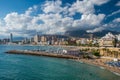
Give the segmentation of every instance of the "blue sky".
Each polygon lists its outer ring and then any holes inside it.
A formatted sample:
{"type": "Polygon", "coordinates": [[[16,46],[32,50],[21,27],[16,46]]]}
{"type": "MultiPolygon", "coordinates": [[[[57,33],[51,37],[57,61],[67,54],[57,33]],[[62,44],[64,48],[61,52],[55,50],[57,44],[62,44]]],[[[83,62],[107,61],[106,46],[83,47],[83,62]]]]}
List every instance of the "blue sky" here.
{"type": "Polygon", "coordinates": [[[45,1],[43,0],[0,0],[0,8],[1,6],[0,10],[1,14],[0,15],[1,18],[5,17],[8,13],[13,12],[23,13],[25,11],[30,7],[34,5],[38,5],[42,3],[43,2],[45,1]]]}
{"type": "Polygon", "coordinates": [[[32,36],[36,34],[36,32],[38,32],[42,34],[61,34],[68,30],[83,29],[84,29],[88,32],[96,32],[101,31],[107,29],[118,30],[119,32],[120,28],[120,0],[46,0],[48,1],[42,0],[0,0],[0,28],[1,28],[0,32],[0,36],[6,37],[10,33],[16,34],[14,35],[17,36],[32,36]]]}

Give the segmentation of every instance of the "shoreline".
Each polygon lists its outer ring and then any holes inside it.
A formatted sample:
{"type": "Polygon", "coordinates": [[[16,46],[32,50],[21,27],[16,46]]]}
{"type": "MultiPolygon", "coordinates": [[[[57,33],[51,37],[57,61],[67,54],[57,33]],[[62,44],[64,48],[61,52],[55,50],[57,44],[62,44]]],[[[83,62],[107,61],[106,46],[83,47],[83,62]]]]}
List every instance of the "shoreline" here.
{"type": "Polygon", "coordinates": [[[77,60],[75,61],[81,62],[82,60],[82,62],[87,64],[96,66],[102,68],[100,69],[105,69],[119,76],[120,76],[120,68],[111,66],[106,64],[105,65],[106,59],[93,59],[95,60],[87,59],[79,59],[81,60],[77,60]]]}

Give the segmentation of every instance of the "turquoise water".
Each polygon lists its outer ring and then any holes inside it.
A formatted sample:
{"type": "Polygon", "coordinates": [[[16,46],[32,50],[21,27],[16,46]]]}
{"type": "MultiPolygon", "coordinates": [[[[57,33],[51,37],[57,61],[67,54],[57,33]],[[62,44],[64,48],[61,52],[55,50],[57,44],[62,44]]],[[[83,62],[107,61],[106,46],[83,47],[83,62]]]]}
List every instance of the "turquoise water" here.
{"type": "MultiPolygon", "coordinates": [[[[5,51],[13,49],[28,49],[39,48],[36,46],[37,47],[31,46],[2,46],[1,44],[0,49],[0,80],[120,80],[120,76],[118,76],[106,70],[102,69],[101,69],[98,67],[82,63],[71,60],[64,59],[52,58],[46,57],[34,56],[28,55],[24,55],[8,54],[4,53],[5,51]]],[[[40,48],[44,49],[47,47],[42,47],[40,48]]]]}

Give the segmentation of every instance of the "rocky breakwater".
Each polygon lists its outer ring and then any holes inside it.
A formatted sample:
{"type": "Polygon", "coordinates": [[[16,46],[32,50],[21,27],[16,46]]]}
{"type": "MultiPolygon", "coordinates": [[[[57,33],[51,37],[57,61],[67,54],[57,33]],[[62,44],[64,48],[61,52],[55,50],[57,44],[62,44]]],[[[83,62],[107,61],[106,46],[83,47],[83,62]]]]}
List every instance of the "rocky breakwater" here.
{"type": "Polygon", "coordinates": [[[63,54],[52,53],[41,51],[36,51],[22,50],[10,50],[4,53],[13,54],[19,54],[32,55],[41,56],[54,57],[59,58],[72,59],[78,59],[80,58],[75,56],[63,54]]]}

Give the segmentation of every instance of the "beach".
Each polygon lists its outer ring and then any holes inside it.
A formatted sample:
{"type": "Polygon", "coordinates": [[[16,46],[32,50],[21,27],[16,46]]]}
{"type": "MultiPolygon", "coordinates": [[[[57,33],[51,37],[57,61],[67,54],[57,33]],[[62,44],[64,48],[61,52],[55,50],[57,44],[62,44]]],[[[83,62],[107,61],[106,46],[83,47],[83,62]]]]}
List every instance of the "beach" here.
{"type": "Polygon", "coordinates": [[[120,74],[120,68],[118,67],[114,67],[106,64],[106,62],[111,61],[107,59],[102,59],[104,58],[100,59],[81,59],[76,61],[81,61],[79,62],[83,61],[81,62],[86,63],[88,64],[97,66],[103,69],[106,69],[114,73],[116,73],[120,74]]]}

